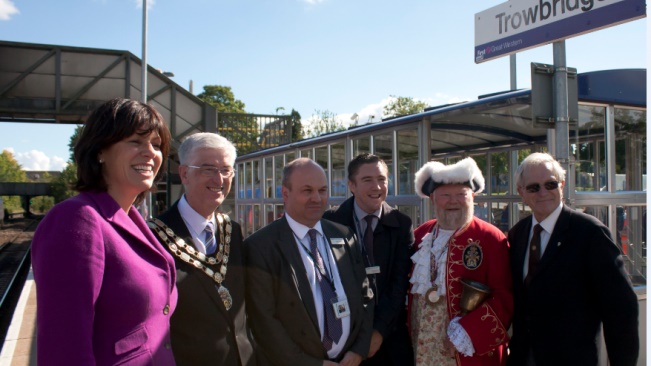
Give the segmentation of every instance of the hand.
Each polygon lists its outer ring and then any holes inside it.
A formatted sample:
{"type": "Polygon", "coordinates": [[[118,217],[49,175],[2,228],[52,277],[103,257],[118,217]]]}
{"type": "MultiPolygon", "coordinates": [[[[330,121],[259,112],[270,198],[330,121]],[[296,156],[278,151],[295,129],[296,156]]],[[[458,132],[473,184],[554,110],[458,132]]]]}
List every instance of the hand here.
{"type": "Polygon", "coordinates": [[[346,353],[344,357],[340,363],[341,366],[358,366],[361,362],[363,357],[353,352],[350,351],[346,353]]]}
{"type": "Polygon", "coordinates": [[[368,358],[370,358],[374,356],[381,346],[383,341],[383,337],[378,331],[374,330],[372,334],[372,337],[369,351],[368,358]]]}

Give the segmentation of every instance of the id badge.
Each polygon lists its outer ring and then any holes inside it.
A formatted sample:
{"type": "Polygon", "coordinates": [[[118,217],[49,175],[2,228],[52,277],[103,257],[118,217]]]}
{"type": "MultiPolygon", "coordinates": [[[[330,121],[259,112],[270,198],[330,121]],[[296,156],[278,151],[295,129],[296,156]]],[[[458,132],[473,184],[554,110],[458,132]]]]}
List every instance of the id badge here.
{"type": "Polygon", "coordinates": [[[369,275],[376,274],[380,274],[380,266],[372,266],[370,267],[366,267],[366,274],[369,275]]]}
{"type": "Polygon", "coordinates": [[[350,316],[350,310],[349,305],[346,298],[341,299],[339,298],[335,298],[331,300],[334,311],[334,313],[337,319],[341,319],[345,317],[350,316]]]}

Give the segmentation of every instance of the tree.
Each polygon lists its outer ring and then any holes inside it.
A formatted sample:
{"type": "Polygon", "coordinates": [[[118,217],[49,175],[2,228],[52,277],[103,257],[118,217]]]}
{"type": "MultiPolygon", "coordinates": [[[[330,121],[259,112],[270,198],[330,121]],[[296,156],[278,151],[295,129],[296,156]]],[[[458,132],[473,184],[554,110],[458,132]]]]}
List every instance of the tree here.
{"type": "Polygon", "coordinates": [[[77,179],[77,168],[76,163],[70,161],[67,166],[63,169],[62,173],[51,182],[51,187],[52,195],[54,198],[54,202],[58,203],[68,198],[75,196],[77,193],[73,188],[76,183],[77,179]]]}
{"type": "Polygon", "coordinates": [[[291,141],[298,141],[303,139],[303,127],[301,121],[301,115],[295,110],[293,108],[290,114],[292,129],[291,141]]]}
{"type": "Polygon", "coordinates": [[[430,106],[426,103],[421,101],[417,101],[410,97],[395,96],[391,95],[391,102],[384,106],[383,119],[388,118],[417,113],[423,112],[425,108],[430,106]]]}
{"type": "Polygon", "coordinates": [[[315,113],[312,117],[312,121],[309,125],[303,126],[303,136],[308,137],[314,137],[333,132],[341,131],[346,129],[342,122],[336,118],[336,114],[327,110],[323,111],[315,110],[315,113]]]}
{"type": "Polygon", "coordinates": [[[70,153],[70,157],[68,161],[75,162],[74,153],[74,148],[76,145],[80,137],[83,130],[84,125],[79,125],[75,130],[70,138],[69,144],[68,145],[70,153]]]}
{"type": "Polygon", "coordinates": [[[245,103],[235,98],[233,93],[231,87],[218,85],[206,85],[203,92],[198,95],[198,98],[215,107],[218,112],[227,113],[245,113],[245,103]]]}
{"type": "MultiPolygon", "coordinates": [[[[27,182],[27,177],[21,166],[14,157],[12,153],[4,149],[0,155],[0,182],[27,182]]],[[[8,212],[23,211],[20,200],[20,197],[16,196],[4,196],[2,197],[5,208],[8,212]]]]}

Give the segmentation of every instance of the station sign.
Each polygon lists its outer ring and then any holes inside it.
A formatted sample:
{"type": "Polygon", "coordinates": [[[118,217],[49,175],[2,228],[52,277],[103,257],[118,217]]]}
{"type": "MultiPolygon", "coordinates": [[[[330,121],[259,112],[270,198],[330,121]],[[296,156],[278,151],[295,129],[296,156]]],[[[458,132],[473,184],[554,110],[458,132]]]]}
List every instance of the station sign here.
{"type": "Polygon", "coordinates": [[[512,0],[475,14],[475,47],[474,54],[475,62],[479,63],[527,49],[565,39],[641,18],[646,17],[646,7],[645,0],[512,0]]]}

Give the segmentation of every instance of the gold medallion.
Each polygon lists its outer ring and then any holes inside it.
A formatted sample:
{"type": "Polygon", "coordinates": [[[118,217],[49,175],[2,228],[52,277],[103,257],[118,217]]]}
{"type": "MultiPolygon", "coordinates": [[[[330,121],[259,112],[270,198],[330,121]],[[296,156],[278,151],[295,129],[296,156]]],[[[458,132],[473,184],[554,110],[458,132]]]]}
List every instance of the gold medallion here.
{"type": "Polygon", "coordinates": [[[426,300],[430,305],[434,305],[435,303],[439,301],[440,297],[437,290],[438,290],[438,287],[435,283],[426,293],[426,300]]]}
{"type": "Polygon", "coordinates": [[[223,302],[226,309],[227,310],[229,310],[232,306],[233,300],[228,289],[227,290],[225,286],[219,286],[218,292],[223,302]]]}

